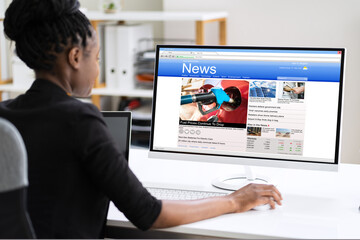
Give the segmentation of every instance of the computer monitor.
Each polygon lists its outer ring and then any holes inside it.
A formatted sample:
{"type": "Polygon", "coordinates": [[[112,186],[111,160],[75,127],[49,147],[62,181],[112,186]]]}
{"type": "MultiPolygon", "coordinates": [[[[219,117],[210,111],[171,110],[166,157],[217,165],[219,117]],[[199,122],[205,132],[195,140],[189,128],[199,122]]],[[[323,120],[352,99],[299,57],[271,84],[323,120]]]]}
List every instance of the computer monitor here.
{"type": "Polygon", "coordinates": [[[340,141],[344,72],[345,48],[291,48],[219,46],[183,46],[157,45],[150,146],[149,157],[246,165],[310,169],[319,170],[337,170],[340,156],[340,141]]]}
{"type": "Polygon", "coordinates": [[[115,112],[107,111],[109,112],[103,111],[102,113],[106,124],[112,136],[116,143],[116,145],[119,151],[123,154],[127,161],[129,160],[130,135],[131,129],[131,112],[123,111],[113,111],[115,112]]]}

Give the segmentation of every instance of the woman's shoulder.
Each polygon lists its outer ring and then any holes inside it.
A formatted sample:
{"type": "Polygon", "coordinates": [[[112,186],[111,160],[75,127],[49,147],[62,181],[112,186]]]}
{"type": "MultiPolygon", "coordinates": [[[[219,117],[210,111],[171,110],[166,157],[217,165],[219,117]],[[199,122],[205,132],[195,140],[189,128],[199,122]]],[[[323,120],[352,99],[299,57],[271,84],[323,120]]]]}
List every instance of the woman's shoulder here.
{"type": "Polygon", "coordinates": [[[90,103],[84,102],[80,100],[76,99],[73,99],[71,102],[71,107],[74,108],[73,111],[76,111],[78,115],[85,115],[97,117],[102,117],[102,115],[99,109],[94,105],[90,103]]]}

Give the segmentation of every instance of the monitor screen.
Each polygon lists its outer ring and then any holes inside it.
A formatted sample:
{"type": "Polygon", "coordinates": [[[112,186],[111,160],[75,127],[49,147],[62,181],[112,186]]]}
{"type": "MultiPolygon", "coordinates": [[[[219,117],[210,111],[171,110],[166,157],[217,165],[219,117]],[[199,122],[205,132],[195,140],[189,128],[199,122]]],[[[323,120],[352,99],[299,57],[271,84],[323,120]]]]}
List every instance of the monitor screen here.
{"type": "Polygon", "coordinates": [[[102,112],[105,122],[108,127],[111,134],[116,143],[116,146],[120,152],[124,155],[127,161],[128,161],[129,157],[130,135],[131,125],[131,112],[122,112],[119,111],[115,112],[102,112]]]}
{"type": "Polygon", "coordinates": [[[157,49],[156,70],[154,84],[153,114],[150,153],[181,154],[181,159],[186,160],[189,155],[196,155],[198,159],[211,159],[216,162],[242,163],[251,164],[261,159],[261,164],[288,163],[315,163],[325,165],[337,165],[339,160],[339,148],[344,62],[345,49],[321,48],[285,48],[206,46],[179,46],[159,45],[157,49]]]}

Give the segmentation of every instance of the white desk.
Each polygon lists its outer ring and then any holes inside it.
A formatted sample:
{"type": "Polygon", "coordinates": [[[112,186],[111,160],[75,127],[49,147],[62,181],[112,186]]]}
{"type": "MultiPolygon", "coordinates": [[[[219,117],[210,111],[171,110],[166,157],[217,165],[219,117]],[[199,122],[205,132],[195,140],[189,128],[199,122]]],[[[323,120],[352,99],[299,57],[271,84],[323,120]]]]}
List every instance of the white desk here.
{"type": "MultiPolygon", "coordinates": [[[[360,239],[360,213],[358,209],[360,202],[360,166],[356,165],[345,164],[340,166],[339,172],[326,172],[254,167],[253,169],[256,173],[265,174],[272,178],[283,195],[283,206],[274,210],[262,211],[250,211],[243,213],[225,215],[215,218],[181,226],[155,231],[201,235],[210,237],[231,238],[307,238],[346,239],[351,238],[360,239]]],[[[209,183],[213,177],[227,173],[234,173],[238,170],[242,171],[241,166],[202,163],[179,161],[169,161],[157,159],[148,159],[146,150],[130,149],[130,167],[143,183],[156,182],[175,184],[181,182],[185,184],[201,186],[205,189],[214,189],[209,183]]],[[[108,226],[132,229],[136,228],[111,204],[108,216],[108,226]]]]}

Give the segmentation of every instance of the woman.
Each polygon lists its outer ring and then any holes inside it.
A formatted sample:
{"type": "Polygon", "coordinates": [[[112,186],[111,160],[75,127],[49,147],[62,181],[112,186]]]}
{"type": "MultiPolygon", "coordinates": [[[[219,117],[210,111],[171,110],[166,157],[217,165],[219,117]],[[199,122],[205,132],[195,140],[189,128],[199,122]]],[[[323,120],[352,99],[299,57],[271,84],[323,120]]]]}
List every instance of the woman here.
{"type": "Polygon", "coordinates": [[[269,203],[273,209],[276,203],[281,204],[281,194],[274,186],[262,185],[249,185],[225,197],[217,197],[193,201],[160,201],[151,196],[141,184],[128,167],[126,162],[117,150],[100,113],[93,105],[82,103],[71,96],[87,97],[99,72],[98,62],[99,44],[96,34],[88,20],[79,10],[78,0],[13,0],[6,12],[4,22],[4,30],[8,38],[15,42],[17,54],[27,65],[35,71],[36,80],[28,91],[15,99],[0,103],[0,116],[8,119],[18,128],[24,140],[28,153],[29,179],[28,202],[30,214],[37,236],[41,238],[96,238],[101,236],[107,213],[108,201],[112,200],[119,210],[123,212],[132,223],[141,229],[168,227],[192,222],[228,213],[246,211],[258,205],[269,203]]]}

